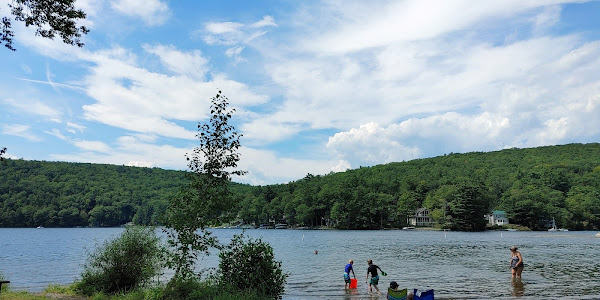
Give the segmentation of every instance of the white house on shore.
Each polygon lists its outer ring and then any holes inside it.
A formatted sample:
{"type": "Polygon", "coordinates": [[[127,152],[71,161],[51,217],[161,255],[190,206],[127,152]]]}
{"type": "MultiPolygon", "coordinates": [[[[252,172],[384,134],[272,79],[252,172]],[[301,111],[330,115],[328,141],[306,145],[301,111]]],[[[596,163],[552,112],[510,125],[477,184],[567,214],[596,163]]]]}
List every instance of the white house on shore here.
{"type": "Polygon", "coordinates": [[[408,217],[408,224],[419,227],[423,226],[424,227],[428,227],[433,225],[434,221],[430,214],[430,212],[428,208],[420,208],[416,211],[415,215],[411,216],[408,217]]]}
{"type": "Polygon", "coordinates": [[[496,225],[500,226],[509,224],[509,221],[506,215],[506,212],[497,210],[498,211],[494,211],[490,214],[486,215],[487,220],[488,218],[488,223],[492,225],[496,225]]]}

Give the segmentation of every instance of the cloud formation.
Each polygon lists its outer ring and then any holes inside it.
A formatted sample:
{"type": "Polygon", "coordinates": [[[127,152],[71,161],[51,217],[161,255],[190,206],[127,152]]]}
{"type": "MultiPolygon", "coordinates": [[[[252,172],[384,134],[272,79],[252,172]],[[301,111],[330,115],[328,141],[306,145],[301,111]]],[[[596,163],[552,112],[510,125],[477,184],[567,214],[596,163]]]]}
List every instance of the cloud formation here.
{"type": "Polygon", "coordinates": [[[166,3],[159,0],[112,0],[110,3],[111,8],[124,15],[140,18],[148,25],[155,26],[164,24],[170,16],[170,11],[166,3]]]}
{"type": "MultiPolygon", "coordinates": [[[[92,39],[92,43],[106,39],[112,42],[81,49],[27,35],[18,38],[24,45],[39,52],[45,60],[54,60],[81,72],[75,75],[58,75],[62,67],[52,65],[39,74],[31,65],[16,64],[23,84],[45,86],[51,93],[54,106],[34,93],[2,92],[0,105],[12,114],[41,116],[44,121],[65,125],[62,131],[37,128],[22,120],[3,127],[5,134],[39,141],[38,132],[45,132],[70,145],[74,152],[53,154],[51,159],[57,159],[185,169],[184,154],[194,147],[195,123],[209,118],[209,99],[221,88],[236,110],[234,125],[244,135],[241,167],[250,173],[239,181],[260,184],[291,181],[310,173],[321,174],[369,165],[440,155],[451,152],[489,151],[512,147],[528,147],[575,142],[592,142],[600,139],[600,41],[578,29],[565,28],[563,14],[568,3],[586,1],[520,1],[516,0],[490,1],[379,0],[353,3],[334,1],[290,3],[272,9],[208,15],[187,23],[181,36],[151,39],[148,30],[134,39],[120,38],[121,31],[92,39]],[[101,139],[97,133],[106,129],[115,130],[101,139]],[[190,41],[173,42],[182,36],[190,37],[190,41]],[[67,101],[78,104],[68,108],[67,101]]],[[[99,19],[102,5],[146,21],[147,26],[176,26],[168,16],[187,15],[159,1],[144,2],[145,8],[136,10],[142,1],[91,0],[84,2],[99,19]]]]}
{"type": "Polygon", "coordinates": [[[30,127],[29,125],[21,124],[4,124],[2,127],[2,134],[15,136],[23,138],[33,142],[37,142],[41,141],[41,138],[37,136],[33,133],[30,131],[30,127]]]}
{"type": "Polygon", "coordinates": [[[0,101],[5,105],[10,107],[15,110],[19,111],[21,113],[29,114],[43,117],[53,122],[60,122],[62,114],[61,112],[36,99],[31,99],[23,98],[25,99],[16,100],[12,98],[1,99],[0,101]]]}
{"type": "Polygon", "coordinates": [[[262,20],[249,24],[244,24],[236,22],[210,22],[204,25],[204,35],[203,40],[210,45],[224,45],[228,47],[225,53],[229,57],[233,58],[236,63],[246,60],[240,55],[247,45],[251,45],[254,40],[268,32],[263,28],[268,27],[276,27],[278,26],[272,16],[264,16],[262,20]]]}

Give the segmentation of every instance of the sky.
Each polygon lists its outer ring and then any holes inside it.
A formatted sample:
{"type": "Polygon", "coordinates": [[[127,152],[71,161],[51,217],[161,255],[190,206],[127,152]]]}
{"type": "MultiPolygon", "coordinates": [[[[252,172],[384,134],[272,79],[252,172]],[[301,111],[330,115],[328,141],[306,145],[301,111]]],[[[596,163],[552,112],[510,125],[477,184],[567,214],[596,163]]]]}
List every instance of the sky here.
{"type": "MultiPolygon", "coordinates": [[[[82,49],[36,36],[34,30],[14,22],[16,52],[0,48],[0,146],[9,148],[5,157],[16,159],[96,163],[187,170],[185,155],[198,146],[197,124],[209,120],[210,100],[220,89],[236,111],[231,121],[242,137],[238,169],[249,172],[233,181],[255,185],[283,183],[303,178],[307,174],[325,174],[381,164],[459,153],[575,143],[600,142],[600,1],[522,0],[289,1],[77,0],[76,6],[86,12],[87,18],[78,24],[89,27],[82,49]]],[[[7,16],[9,0],[0,0],[0,16],[7,16]]]]}

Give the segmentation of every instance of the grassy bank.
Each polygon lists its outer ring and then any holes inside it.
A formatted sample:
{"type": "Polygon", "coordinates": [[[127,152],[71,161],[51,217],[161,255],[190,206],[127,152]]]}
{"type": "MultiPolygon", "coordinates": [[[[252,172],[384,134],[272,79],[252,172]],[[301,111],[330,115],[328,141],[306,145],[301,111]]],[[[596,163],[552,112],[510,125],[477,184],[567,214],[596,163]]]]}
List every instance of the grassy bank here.
{"type": "MultiPolygon", "coordinates": [[[[34,293],[23,291],[13,291],[9,288],[3,289],[0,295],[0,300],[148,300],[171,299],[181,299],[173,294],[164,286],[144,289],[111,295],[107,295],[103,293],[97,293],[91,296],[79,294],[76,289],[76,284],[69,286],[51,286],[40,293],[34,293]]],[[[194,292],[181,298],[190,300],[203,299],[226,300],[244,299],[253,300],[261,300],[266,298],[250,291],[237,291],[229,287],[223,287],[202,282],[194,282],[191,287],[195,289],[194,292]]]]}

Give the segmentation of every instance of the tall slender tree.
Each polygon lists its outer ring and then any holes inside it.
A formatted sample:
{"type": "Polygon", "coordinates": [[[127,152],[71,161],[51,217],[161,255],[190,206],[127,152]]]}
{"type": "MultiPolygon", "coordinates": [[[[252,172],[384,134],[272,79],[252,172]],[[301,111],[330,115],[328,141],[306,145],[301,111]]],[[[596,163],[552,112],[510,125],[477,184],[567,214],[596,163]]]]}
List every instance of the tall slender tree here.
{"type": "Polygon", "coordinates": [[[177,197],[171,200],[168,208],[166,224],[170,243],[175,249],[172,264],[175,269],[175,278],[186,279],[194,276],[194,263],[199,254],[203,252],[207,255],[210,248],[217,246],[217,241],[206,228],[211,224],[217,223],[232,207],[232,198],[228,186],[233,175],[244,175],[245,171],[235,170],[240,157],[238,151],[240,147],[239,139],[241,136],[229,122],[235,109],[228,110],[228,99],[220,91],[212,98],[210,111],[211,115],[209,122],[199,124],[197,137],[200,143],[192,153],[187,155],[189,171],[189,185],[181,191],[177,197]]]}

